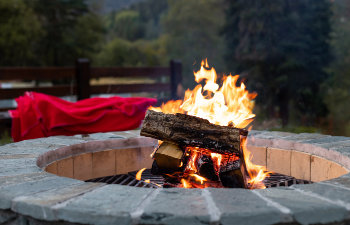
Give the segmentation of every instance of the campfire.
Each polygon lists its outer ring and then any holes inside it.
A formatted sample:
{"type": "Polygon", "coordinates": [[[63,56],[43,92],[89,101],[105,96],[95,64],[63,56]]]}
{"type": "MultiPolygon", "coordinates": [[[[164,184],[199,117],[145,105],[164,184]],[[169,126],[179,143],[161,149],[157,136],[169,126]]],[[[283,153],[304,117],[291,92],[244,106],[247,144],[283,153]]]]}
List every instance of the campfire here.
{"type": "MultiPolygon", "coordinates": [[[[147,113],[141,131],[141,135],[151,137],[159,140],[159,145],[151,156],[154,160],[151,171],[155,175],[162,175],[165,179],[165,185],[172,187],[194,188],[217,187],[243,188],[252,189],[265,187],[262,182],[268,174],[263,166],[254,165],[251,161],[251,156],[246,146],[246,140],[249,128],[247,128],[255,116],[252,112],[256,93],[249,93],[244,84],[237,85],[238,75],[223,76],[221,87],[217,82],[217,75],[215,69],[209,66],[206,60],[201,63],[200,71],[194,72],[196,83],[204,81],[204,85],[198,84],[194,90],[186,90],[184,100],[170,101],[159,107],[151,107],[147,113]]],[[[141,175],[144,170],[140,170],[137,175],[137,179],[141,179],[141,175]]]]}

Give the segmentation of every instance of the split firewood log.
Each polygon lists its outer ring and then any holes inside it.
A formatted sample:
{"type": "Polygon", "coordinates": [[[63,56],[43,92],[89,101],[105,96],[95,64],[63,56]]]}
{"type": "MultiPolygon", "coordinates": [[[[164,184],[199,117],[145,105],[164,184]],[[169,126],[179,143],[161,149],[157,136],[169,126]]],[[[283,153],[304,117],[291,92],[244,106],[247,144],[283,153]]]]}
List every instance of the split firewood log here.
{"type": "Polygon", "coordinates": [[[223,126],[212,124],[207,120],[193,116],[182,114],[167,114],[150,110],[148,110],[143,123],[140,134],[146,136],[183,146],[194,146],[212,150],[212,151],[220,153],[233,153],[240,154],[240,136],[242,135],[246,136],[248,132],[245,130],[227,126],[223,126]]]}

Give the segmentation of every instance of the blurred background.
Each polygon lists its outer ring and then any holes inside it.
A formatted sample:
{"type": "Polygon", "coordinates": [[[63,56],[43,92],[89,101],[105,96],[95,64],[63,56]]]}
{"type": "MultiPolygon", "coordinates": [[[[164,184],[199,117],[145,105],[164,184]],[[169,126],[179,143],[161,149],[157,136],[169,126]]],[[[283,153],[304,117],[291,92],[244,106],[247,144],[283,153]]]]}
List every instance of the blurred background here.
{"type": "Polygon", "coordinates": [[[317,132],[335,135],[350,136],[350,1],[340,0],[150,0],[0,0],[0,67],[23,66],[72,66],[78,57],[90,58],[93,66],[167,66],[170,59],[180,59],[183,65],[183,84],[185,88],[195,88],[193,70],[197,70],[202,59],[207,58],[210,66],[214,66],[219,74],[239,74],[250,90],[258,93],[255,109],[257,116],[253,128],[297,132],[317,132]]]}

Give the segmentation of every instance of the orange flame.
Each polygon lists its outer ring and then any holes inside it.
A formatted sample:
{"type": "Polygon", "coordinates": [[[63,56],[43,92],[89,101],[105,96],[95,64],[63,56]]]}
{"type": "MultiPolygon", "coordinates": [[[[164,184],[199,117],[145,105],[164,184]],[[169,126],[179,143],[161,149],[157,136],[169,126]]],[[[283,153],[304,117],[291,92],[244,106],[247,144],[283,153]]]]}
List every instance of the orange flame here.
{"type": "Polygon", "coordinates": [[[139,170],[137,173],[135,178],[138,180],[141,180],[142,174],[145,169],[146,171],[146,168],[142,168],[144,169],[139,170]]]}
{"type": "MultiPolygon", "coordinates": [[[[217,82],[217,74],[213,67],[209,68],[207,60],[202,60],[200,71],[194,72],[195,79],[197,83],[205,80],[205,85],[198,84],[193,90],[186,90],[184,100],[170,101],[164,104],[160,107],[150,107],[150,109],[155,111],[173,114],[180,113],[196,116],[205,119],[214,124],[225,126],[232,126],[238,128],[246,128],[252,121],[255,116],[252,112],[254,105],[253,99],[258,95],[248,91],[243,83],[237,87],[238,75],[233,76],[231,75],[223,76],[223,82],[221,88],[217,82]]],[[[245,141],[241,142],[244,151],[245,161],[251,180],[247,181],[255,188],[264,188],[262,181],[266,176],[265,168],[261,166],[255,165],[251,162],[251,156],[245,145],[245,141]]],[[[194,151],[186,168],[187,171],[190,170],[196,173],[197,169],[194,163],[199,155],[194,151]]],[[[221,154],[211,153],[211,157],[216,166],[220,169],[221,158],[221,154]]],[[[184,178],[181,181],[183,187],[193,187],[184,178]]]]}

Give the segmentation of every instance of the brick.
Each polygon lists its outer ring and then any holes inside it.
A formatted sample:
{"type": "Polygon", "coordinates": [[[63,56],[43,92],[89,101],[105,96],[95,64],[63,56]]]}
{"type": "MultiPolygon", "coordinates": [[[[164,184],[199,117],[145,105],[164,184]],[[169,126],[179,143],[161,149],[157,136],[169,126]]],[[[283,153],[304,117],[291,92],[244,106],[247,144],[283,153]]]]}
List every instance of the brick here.
{"type": "Polygon", "coordinates": [[[154,189],[139,188],[133,187],[128,187],[120,185],[107,185],[80,196],[71,201],[61,205],[54,206],[55,213],[60,220],[78,223],[101,224],[116,224],[120,225],[127,224],[131,224],[131,217],[130,212],[135,211],[142,201],[154,191],[154,189]]]}
{"type": "Polygon", "coordinates": [[[311,179],[311,158],[310,154],[305,153],[296,151],[292,151],[291,154],[291,176],[292,176],[298,179],[309,180],[311,179]]]}
{"type": "Polygon", "coordinates": [[[311,156],[311,180],[317,182],[334,178],[338,177],[347,173],[348,173],[348,170],[336,163],[320,157],[316,156],[311,156]]]}
{"type": "Polygon", "coordinates": [[[289,150],[285,150],[273,148],[267,148],[267,170],[272,171],[286,175],[290,175],[291,171],[291,151],[289,150]]]}
{"type": "Polygon", "coordinates": [[[133,171],[139,170],[143,168],[142,165],[143,157],[141,153],[141,148],[130,148],[128,149],[119,149],[115,150],[116,162],[116,174],[124,174],[133,171]]]}
{"type": "Polygon", "coordinates": [[[45,172],[46,171],[49,173],[56,174],[57,176],[58,172],[58,167],[57,162],[54,162],[50,164],[45,168],[45,172]]]}
{"type": "Polygon", "coordinates": [[[248,151],[251,152],[252,156],[252,162],[255,164],[263,166],[266,166],[267,149],[266,147],[248,146],[247,147],[248,151]]]}
{"type": "Polygon", "coordinates": [[[62,177],[54,176],[50,176],[50,177],[37,180],[20,183],[15,184],[6,186],[0,188],[0,209],[8,209],[11,207],[11,203],[14,198],[24,195],[29,195],[48,190],[60,188],[65,186],[80,183],[82,182],[77,180],[62,177]]]}
{"type": "Polygon", "coordinates": [[[142,168],[151,168],[152,166],[153,160],[150,155],[152,154],[155,148],[154,146],[144,146],[146,147],[141,147],[141,154],[143,159],[141,164],[142,166],[142,168]]]}
{"type": "Polygon", "coordinates": [[[173,189],[162,189],[158,195],[144,208],[144,211],[141,217],[140,224],[204,224],[209,224],[210,218],[209,214],[208,214],[206,201],[202,194],[202,191],[199,189],[189,189],[175,188],[173,189]]]}
{"type": "Polygon", "coordinates": [[[68,200],[103,186],[103,184],[91,183],[78,183],[80,184],[70,185],[66,186],[59,189],[54,189],[42,192],[27,196],[21,196],[14,199],[12,203],[12,210],[20,214],[30,216],[37,219],[53,221],[58,219],[55,214],[52,206],[68,200]]]}
{"type": "Polygon", "coordinates": [[[114,175],[116,171],[115,164],[115,153],[114,149],[109,151],[105,151],[97,152],[93,153],[92,174],[93,178],[114,175]]]}
{"type": "Polygon", "coordinates": [[[68,158],[57,161],[57,175],[66,177],[73,178],[73,158],[69,157],[71,158],[68,158]]]}
{"type": "Polygon", "coordinates": [[[260,224],[274,224],[278,223],[287,222],[284,217],[286,217],[279,210],[266,204],[264,200],[260,198],[251,191],[242,189],[220,189],[210,188],[209,190],[213,200],[215,204],[221,213],[221,225],[232,224],[253,224],[251,225],[260,224]]]}
{"type": "Polygon", "coordinates": [[[271,189],[258,190],[254,190],[265,197],[289,209],[291,214],[296,221],[297,222],[303,224],[320,224],[336,222],[342,221],[347,218],[348,211],[343,207],[315,197],[297,191],[292,189],[286,188],[269,188],[271,189]]]}
{"type": "Polygon", "coordinates": [[[85,153],[87,154],[83,154],[76,156],[73,157],[73,164],[74,170],[73,168],[74,178],[76,179],[83,180],[87,180],[93,178],[92,161],[92,153],[85,153]]]}

